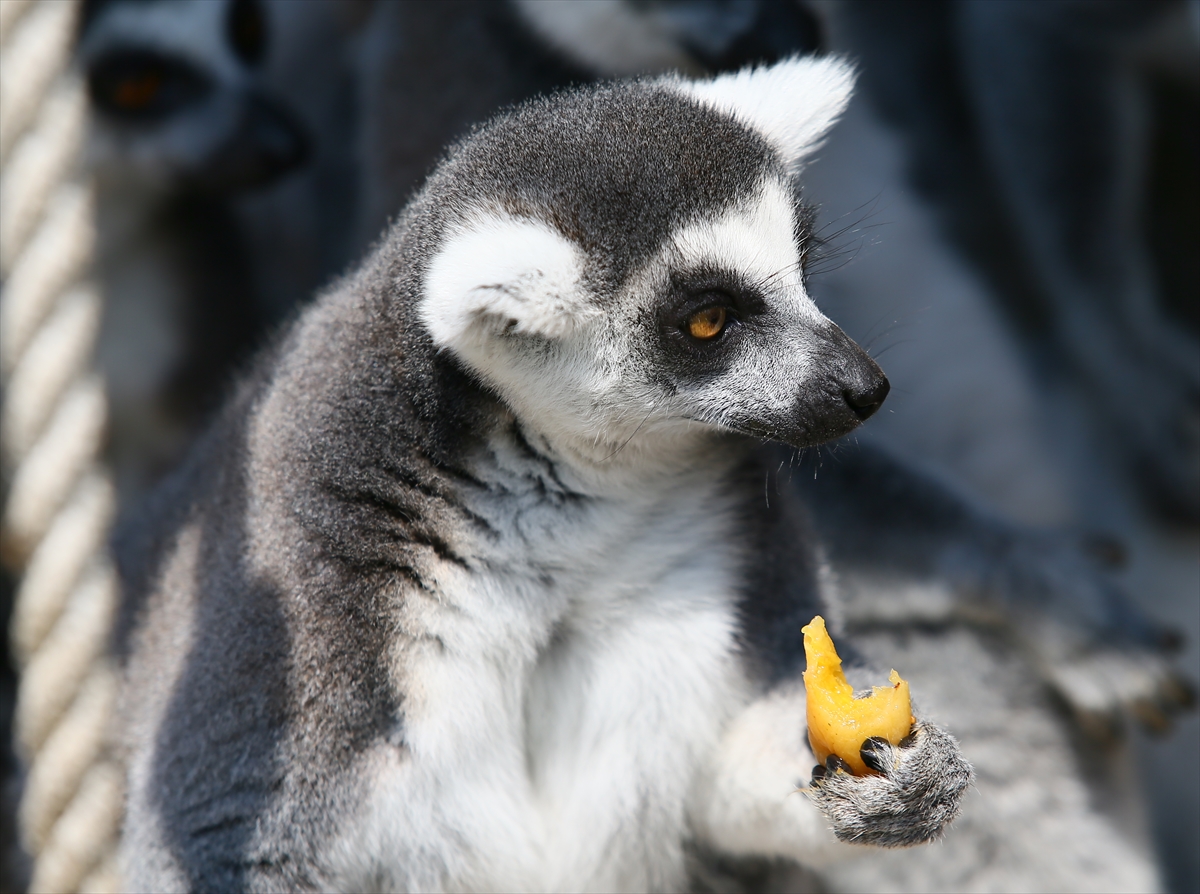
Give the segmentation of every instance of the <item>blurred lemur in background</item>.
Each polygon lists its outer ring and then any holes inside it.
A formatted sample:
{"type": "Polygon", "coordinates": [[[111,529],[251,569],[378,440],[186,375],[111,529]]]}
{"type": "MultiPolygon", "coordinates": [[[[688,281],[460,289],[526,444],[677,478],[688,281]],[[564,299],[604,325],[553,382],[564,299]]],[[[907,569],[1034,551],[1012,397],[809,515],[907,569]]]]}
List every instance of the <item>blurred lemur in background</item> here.
{"type": "MultiPolygon", "coordinates": [[[[102,231],[114,305],[110,331],[159,330],[138,343],[170,346],[155,358],[115,346],[107,361],[115,390],[114,449],[131,494],[171,463],[230,373],[265,331],[362,250],[418,184],[446,143],[505,103],[601,75],[663,70],[719,70],[816,46],[828,19],[821,7],[782,2],[416,3],[139,3],[91,2],[79,49],[99,114],[94,157],[104,185],[102,231]]],[[[944,651],[968,621],[973,631],[961,645],[973,675],[996,661],[1043,741],[1044,773],[1063,765],[1062,784],[1085,786],[1087,759],[1076,766],[1071,740],[1036,681],[1045,679],[1070,704],[1094,717],[1124,703],[1159,718],[1180,700],[1158,651],[1160,635],[1137,616],[1069,538],[1049,539],[995,520],[880,454],[866,449],[825,460],[812,488],[810,469],[794,476],[849,595],[847,623],[871,630],[906,627],[910,639],[944,651]],[[1015,652],[1007,639],[1016,631],[1024,648],[1015,652]]],[[[1006,842],[992,858],[1041,879],[1052,870],[994,814],[973,816],[969,805],[962,825],[1006,842]]],[[[912,883],[954,888],[953,872],[980,855],[932,864],[917,852],[912,883]]],[[[1016,784],[1011,768],[979,783],[988,800],[1016,784]]],[[[931,661],[931,683],[946,668],[917,648],[911,660],[931,661]]],[[[882,664],[901,646],[879,633],[882,664]]],[[[1050,813],[1042,840],[1058,841],[1050,813]]],[[[1029,778],[1039,778],[1038,755],[1029,755],[1029,778]]],[[[947,693],[947,712],[968,710],[947,693]]],[[[1070,861],[1059,867],[1070,884],[1070,861]]]]}
{"type": "Polygon", "coordinates": [[[175,462],[203,419],[215,408],[234,371],[281,321],[361,250],[349,234],[356,203],[355,97],[347,45],[364,12],[353,3],[262,3],[257,0],[110,3],[98,0],[86,4],[78,50],[96,117],[89,156],[97,181],[101,264],[111,301],[102,349],[113,405],[112,455],[123,494],[140,493],[175,462]]]}

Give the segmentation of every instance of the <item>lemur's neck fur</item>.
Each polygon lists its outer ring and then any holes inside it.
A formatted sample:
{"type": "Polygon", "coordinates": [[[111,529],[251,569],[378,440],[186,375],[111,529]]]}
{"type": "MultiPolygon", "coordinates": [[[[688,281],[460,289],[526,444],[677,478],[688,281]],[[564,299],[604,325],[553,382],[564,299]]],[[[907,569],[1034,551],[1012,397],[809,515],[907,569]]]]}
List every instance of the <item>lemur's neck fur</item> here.
{"type": "Polygon", "coordinates": [[[501,410],[490,433],[464,460],[472,480],[459,483],[461,502],[483,523],[472,527],[463,548],[479,571],[506,579],[511,585],[542,590],[548,603],[557,603],[564,613],[591,600],[613,598],[615,589],[626,599],[648,598],[659,579],[704,557],[727,567],[730,579],[737,576],[744,544],[734,526],[744,495],[730,479],[746,460],[752,446],[736,437],[703,437],[668,462],[646,460],[637,447],[602,460],[555,444],[501,410]]]}

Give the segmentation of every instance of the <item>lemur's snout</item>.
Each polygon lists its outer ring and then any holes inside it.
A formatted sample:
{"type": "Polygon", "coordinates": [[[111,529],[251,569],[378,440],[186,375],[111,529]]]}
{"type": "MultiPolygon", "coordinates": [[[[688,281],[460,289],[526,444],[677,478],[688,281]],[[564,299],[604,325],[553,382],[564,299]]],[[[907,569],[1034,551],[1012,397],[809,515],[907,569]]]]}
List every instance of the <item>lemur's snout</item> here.
{"type": "Polygon", "coordinates": [[[878,410],[890,391],[890,384],[886,376],[876,366],[874,370],[877,374],[874,381],[843,390],[843,396],[845,400],[860,420],[866,420],[878,410]]]}
{"type": "Polygon", "coordinates": [[[284,107],[262,96],[251,95],[242,102],[237,125],[227,138],[213,153],[201,170],[194,175],[199,186],[214,190],[236,190],[268,185],[301,165],[310,156],[309,141],[300,122],[284,107]]]}
{"type": "Polygon", "coordinates": [[[890,391],[890,383],[879,365],[857,344],[835,325],[830,324],[821,333],[824,343],[822,353],[827,368],[830,372],[829,385],[838,390],[826,394],[837,403],[835,396],[839,391],[845,406],[838,408],[843,412],[848,407],[859,422],[866,420],[878,410],[890,391]]]}
{"type": "Polygon", "coordinates": [[[875,361],[837,326],[830,323],[819,331],[820,342],[813,354],[815,364],[823,369],[823,374],[813,379],[803,394],[798,419],[803,427],[802,441],[806,444],[823,443],[848,433],[874,414],[890,392],[889,380],[875,361]]]}

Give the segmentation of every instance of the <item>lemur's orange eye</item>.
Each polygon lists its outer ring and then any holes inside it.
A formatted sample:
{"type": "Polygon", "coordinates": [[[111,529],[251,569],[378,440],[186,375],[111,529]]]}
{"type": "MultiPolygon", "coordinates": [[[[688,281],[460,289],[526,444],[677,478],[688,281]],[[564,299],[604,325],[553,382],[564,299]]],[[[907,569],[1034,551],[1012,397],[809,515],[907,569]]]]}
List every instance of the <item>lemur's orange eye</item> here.
{"type": "Polygon", "coordinates": [[[112,93],[112,101],[119,108],[131,111],[139,111],[149,106],[157,97],[162,86],[163,80],[161,73],[152,69],[127,76],[114,85],[112,93]]]}
{"type": "Polygon", "coordinates": [[[719,335],[725,327],[727,320],[727,313],[725,308],[720,306],[714,306],[699,311],[691,316],[688,320],[687,326],[689,334],[696,339],[709,340],[719,335]]]}

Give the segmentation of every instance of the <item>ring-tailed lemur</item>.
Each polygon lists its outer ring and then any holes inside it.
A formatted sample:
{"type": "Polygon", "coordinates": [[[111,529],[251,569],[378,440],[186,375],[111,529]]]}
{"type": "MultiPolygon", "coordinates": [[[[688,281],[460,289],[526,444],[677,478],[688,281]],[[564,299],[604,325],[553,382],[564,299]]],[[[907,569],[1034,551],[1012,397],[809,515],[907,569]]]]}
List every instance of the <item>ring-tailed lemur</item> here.
{"type": "Polygon", "coordinates": [[[972,772],[951,737],[923,720],[900,748],[875,743],[863,755],[880,775],[819,774],[803,796],[814,760],[805,744],[800,626],[831,606],[820,559],[795,501],[764,500],[761,437],[804,448],[847,432],[876,410],[889,389],[881,370],[806,297],[803,267],[810,234],[794,171],[840,112],[850,91],[850,71],[839,61],[800,59],[703,83],[665,80],[610,84],[534,101],[500,117],[456,147],[362,268],[317,301],[267,357],[119,549],[124,580],[125,718],[130,774],[123,868],[134,889],[551,890],[680,889],[686,882],[686,849],[783,856],[816,865],[847,851],[836,838],[895,846],[932,839],[957,812],[972,772]]]}

